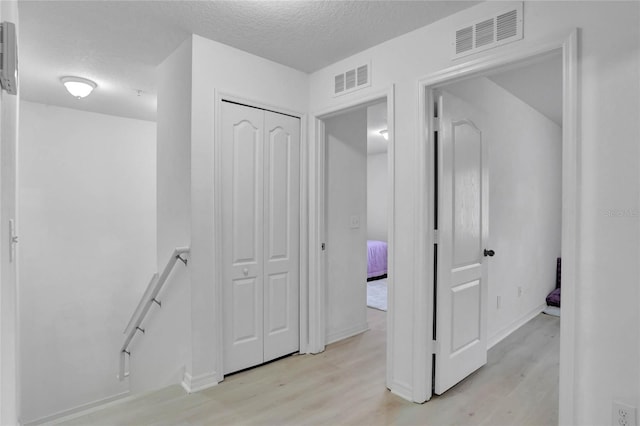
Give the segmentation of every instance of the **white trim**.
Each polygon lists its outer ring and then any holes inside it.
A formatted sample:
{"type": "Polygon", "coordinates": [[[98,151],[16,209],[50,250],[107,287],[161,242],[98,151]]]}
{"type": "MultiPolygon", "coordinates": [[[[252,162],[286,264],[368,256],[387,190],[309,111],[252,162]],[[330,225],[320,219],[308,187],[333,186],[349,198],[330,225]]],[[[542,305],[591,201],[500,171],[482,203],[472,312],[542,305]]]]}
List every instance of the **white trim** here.
{"type": "MultiPolygon", "coordinates": [[[[433,215],[429,208],[434,201],[433,181],[430,173],[433,160],[431,123],[425,118],[432,115],[433,105],[432,90],[444,84],[481,75],[489,71],[561,50],[563,61],[563,118],[562,193],[562,253],[563,313],[561,322],[560,385],[560,424],[573,424],[575,416],[574,394],[575,384],[575,316],[576,284],[579,280],[577,265],[580,245],[578,227],[580,219],[578,207],[579,203],[580,176],[578,131],[580,122],[578,104],[579,87],[578,74],[579,61],[578,52],[578,32],[576,28],[565,38],[524,48],[517,46],[498,53],[477,58],[426,76],[418,81],[419,106],[418,129],[420,137],[417,159],[417,169],[419,174],[418,193],[418,212],[416,219],[417,234],[423,236],[416,244],[416,279],[414,283],[414,294],[421,295],[422,286],[426,281],[426,296],[416,297],[415,307],[419,307],[426,300],[428,310],[433,291],[433,236],[431,230],[433,215]]],[[[416,321],[413,340],[414,360],[414,383],[430,381],[433,366],[430,352],[424,353],[424,347],[430,347],[429,338],[433,324],[432,317],[424,321],[416,321]],[[416,369],[420,364],[429,366],[426,370],[416,369]]],[[[428,387],[426,394],[430,399],[432,393],[428,387]]],[[[414,401],[416,392],[414,388],[414,401]]]]}
{"type": "Polygon", "coordinates": [[[325,288],[323,284],[325,280],[325,259],[324,252],[321,248],[321,244],[326,242],[324,231],[325,225],[325,206],[323,196],[325,189],[325,133],[324,123],[311,113],[310,131],[313,136],[309,142],[309,189],[309,239],[308,243],[309,263],[309,342],[308,353],[318,353],[324,350],[326,334],[325,303],[325,288]]]}
{"type": "Polygon", "coordinates": [[[219,375],[217,372],[203,374],[196,377],[192,377],[188,372],[185,372],[181,385],[184,389],[189,394],[201,391],[215,386],[219,383],[218,379],[219,375]]]}
{"type": "Polygon", "coordinates": [[[406,400],[411,401],[413,397],[413,390],[411,385],[401,382],[395,381],[387,384],[387,386],[390,390],[391,393],[396,395],[406,400]]]}
{"type": "MultiPolygon", "coordinates": [[[[214,180],[213,184],[214,194],[214,267],[215,271],[214,284],[215,303],[214,308],[216,321],[215,334],[215,345],[216,355],[215,366],[217,374],[216,379],[218,383],[224,380],[224,369],[223,362],[224,356],[222,283],[223,249],[222,234],[222,190],[221,143],[222,139],[220,103],[225,100],[293,116],[300,118],[300,165],[304,165],[308,156],[307,141],[307,114],[261,101],[214,89],[213,93],[214,105],[214,133],[213,150],[214,180]]],[[[307,300],[309,289],[309,279],[307,273],[309,269],[309,261],[307,257],[307,247],[309,247],[309,236],[304,227],[307,223],[306,216],[309,210],[308,201],[308,191],[302,166],[300,172],[300,261],[299,323],[300,332],[299,347],[299,353],[307,353],[309,345],[309,336],[308,325],[309,311],[307,300]]]]}
{"type": "Polygon", "coordinates": [[[394,287],[393,283],[395,270],[395,97],[395,89],[393,85],[384,89],[370,92],[363,96],[353,98],[348,101],[315,112],[310,114],[310,132],[312,136],[309,143],[309,270],[309,353],[321,353],[327,344],[326,327],[326,257],[320,248],[326,237],[325,220],[325,136],[324,120],[330,117],[378,100],[386,99],[387,104],[388,148],[388,186],[387,190],[388,210],[388,291],[386,384],[388,388],[393,389],[394,383],[393,378],[394,332],[394,287]]]}
{"type": "Polygon", "coordinates": [[[561,274],[563,298],[562,308],[560,346],[559,397],[559,424],[573,424],[576,418],[575,411],[574,391],[576,387],[575,377],[576,317],[576,302],[578,295],[578,288],[577,284],[580,280],[578,266],[580,255],[580,240],[579,225],[581,220],[579,207],[581,182],[580,177],[580,142],[578,137],[580,124],[578,98],[580,94],[579,85],[579,72],[580,60],[578,55],[579,43],[579,34],[576,28],[562,44],[563,60],[563,123],[562,192],[563,201],[562,210],[562,270],[561,274]]]}
{"type": "Polygon", "coordinates": [[[513,322],[497,332],[492,336],[489,337],[487,343],[487,349],[490,349],[497,344],[503,340],[518,329],[541,313],[546,308],[546,304],[541,304],[529,312],[517,319],[513,322]]]}
{"type": "Polygon", "coordinates": [[[64,410],[23,424],[26,426],[39,425],[55,421],[60,422],[68,421],[106,408],[138,397],[141,395],[130,395],[130,391],[127,391],[91,402],[77,406],[73,408],[64,410]]]}
{"type": "Polygon", "coordinates": [[[351,327],[329,334],[326,338],[326,344],[328,345],[339,341],[365,332],[369,330],[369,327],[367,322],[353,327],[351,327]]]}

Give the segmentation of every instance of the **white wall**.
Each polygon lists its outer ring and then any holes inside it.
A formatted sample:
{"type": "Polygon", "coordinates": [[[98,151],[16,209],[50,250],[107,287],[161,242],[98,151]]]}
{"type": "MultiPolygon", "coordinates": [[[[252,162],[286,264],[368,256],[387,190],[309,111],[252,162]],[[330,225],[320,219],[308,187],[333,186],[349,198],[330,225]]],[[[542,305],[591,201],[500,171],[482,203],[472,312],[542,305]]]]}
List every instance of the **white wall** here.
{"type": "MultiPolygon", "coordinates": [[[[158,67],[157,144],[157,172],[156,179],[157,201],[157,269],[163,269],[174,249],[190,245],[190,175],[180,171],[189,170],[191,158],[190,133],[191,121],[191,41],[189,38],[158,67]]],[[[160,296],[162,308],[153,307],[146,324],[144,338],[135,340],[132,345],[132,355],[130,361],[130,374],[131,392],[138,393],[179,383],[190,354],[190,271],[181,263],[177,263],[160,296]]]]}
{"type": "Polygon", "coordinates": [[[216,42],[195,35],[178,49],[160,68],[161,81],[158,92],[158,126],[159,154],[158,167],[159,252],[181,244],[190,245],[191,250],[187,276],[175,280],[177,285],[189,286],[189,293],[176,312],[188,316],[188,330],[183,336],[177,336],[178,328],[166,331],[159,339],[183,345],[184,353],[166,364],[170,370],[185,366],[184,385],[191,389],[204,388],[215,384],[222,379],[222,372],[216,370],[221,335],[217,331],[220,325],[217,319],[215,286],[216,272],[214,242],[217,237],[214,227],[214,173],[215,169],[214,148],[214,98],[216,91],[246,98],[257,102],[304,113],[308,105],[308,78],[306,74],[216,42]],[[174,209],[175,215],[162,218],[162,209],[174,209]],[[178,156],[176,160],[170,160],[172,151],[178,156]],[[165,160],[161,160],[161,148],[166,154],[165,160]],[[181,80],[175,86],[175,79],[181,80]]]}
{"type": "Polygon", "coordinates": [[[216,318],[214,284],[216,271],[214,263],[214,240],[222,236],[216,235],[214,228],[214,171],[215,167],[213,148],[214,134],[214,92],[231,94],[277,107],[305,113],[308,103],[308,75],[296,70],[198,36],[193,36],[193,60],[191,166],[191,242],[192,250],[190,270],[192,275],[192,346],[191,375],[208,383],[223,373],[215,371],[218,344],[216,332],[219,322],[216,318]]]}
{"type": "MultiPolygon", "coordinates": [[[[580,151],[579,236],[576,334],[573,341],[564,340],[563,345],[573,345],[577,360],[576,365],[561,368],[573,368],[575,373],[575,399],[573,407],[563,407],[561,411],[575,413],[575,424],[608,424],[611,416],[611,399],[616,398],[628,399],[634,404],[640,401],[638,385],[639,368],[638,261],[639,221],[632,215],[617,217],[606,214],[612,209],[638,211],[640,189],[638,181],[640,122],[639,78],[640,4],[635,2],[526,2],[524,9],[525,39],[487,53],[516,49],[566,37],[576,27],[580,27],[580,151]]],[[[485,2],[450,17],[371,48],[311,74],[310,107],[312,111],[324,110],[395,85],[395,228],[396,259],[393,292],[397,309],[392,314],[394,341],[390,350],[391,360],[390,385],[395,392],[411,397],[416,385],[411,347],[414,331],[414,219],[417,177],[416,164],[417,145],[422,139],[417,133],[419,117],[417,79],[452,66],[450,42],[455,29],[504,7],[504,2],[485,2]],[[337,98],[332,97],[333,75],[370,59],[372,66],[372,86],[337,98]]]]}
{"type": "MultiPolygon", "coordinates": [[[[11,247],[8,222],[12,219],[16,219],[16,159],[18,127],[18,111],[19,95],[11,95],[1,90],[0,95],[0,224],[0,292],[0,425],[17,425],[19,408],[17,371],[18,367],[17,350],[17,304],[16,263],[11,261],[9,251],[11,247]]],[[[18,10],[16,1],[2,1],[0,5],[0,21],[13,22],[16,26],[17,37],[19,38],[18,10]]]]}
{"type": "Polygon", "coordinates": [[[119,351],[123,338],[122,332],[156,266],[155,159],[155,123],[21,101],[19,172],[20,254],[20,364],[22,420],[28,422],[66,410],[114,396],[127,391],[128,383],[117,380],[119,351]]]}
{"type": "Polygon", "coordinates": [[[388,187],[388,153],[367,154],[367,239],[376,240],[387,241],[388,235],[387,213],[388,203],[387,199],[388,187]]]}
{"type": "Polygon", "coordinates": [[[362,332],[368,328],[366,318],[367,241],[367,109],[359,109],[330,118],[325,121],[326,146],[327,190],[326,206],[327,212],[327,292],[326,335],[328,343],[362,332]],[[354,215],[360,223],[357,227],[352,227],[351,219],[354,215]]]}
{"type": "Polygon", "coordinates": [[[488,145],[489,186],[489,240],[486,247],[496,251],[496,255],[488,259],[488,340],[491,347],[544,307],[547,294],[555,288],[556,259],[561,253],[561,189],[562,132],[559,126],[524,102],[487,78],[478,78],[447,86],[446,90],[472,105],[475,113],[470,118],[482,131],[484,140],[488,145]],[[497,303],[497,297],[501,298],[500,308],[497,303]]]}

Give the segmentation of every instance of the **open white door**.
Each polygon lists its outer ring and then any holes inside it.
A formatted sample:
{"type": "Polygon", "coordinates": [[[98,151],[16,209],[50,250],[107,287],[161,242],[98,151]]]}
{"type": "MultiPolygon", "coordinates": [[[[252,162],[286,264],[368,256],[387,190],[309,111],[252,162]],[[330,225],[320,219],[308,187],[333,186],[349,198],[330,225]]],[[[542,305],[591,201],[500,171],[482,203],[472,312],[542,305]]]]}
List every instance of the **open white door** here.
{"type": "Polygon", "coordinates": [[[486,363],[487,357],[487,264],[485,256],[493,254],[489,251],[485,254],[485,243],[488,239],[488,173],[486,159],[486,145],[481,131],[470,118],[473,114],[470,105],[443,90],[436,93],[440,120],[439,132],[438,199],[438,234],[436,300],[436,351],[434,391],[440,395],[486,363]]]}

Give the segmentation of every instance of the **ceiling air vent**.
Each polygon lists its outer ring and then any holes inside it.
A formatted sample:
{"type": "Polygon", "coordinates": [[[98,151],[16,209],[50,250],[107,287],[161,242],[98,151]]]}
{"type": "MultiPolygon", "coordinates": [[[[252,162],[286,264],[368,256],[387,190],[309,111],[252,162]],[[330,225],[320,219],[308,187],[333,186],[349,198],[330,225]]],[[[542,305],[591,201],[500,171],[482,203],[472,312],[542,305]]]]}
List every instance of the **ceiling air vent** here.
{"type": "Polygon", "coordinates": [[[519,40],[523,38],[523,9],[522,2],[516,5],[503,10],[499,13],[458,29],[455,33],[454,52],[454,59],[489,49],[514,41],[519,40]]]}
{"type": "Polygon", "coordinates": [[[345,94],[366,87],[370,86],[371,82],[370,67],[369,63],[350,69],[343,73],[334,76],[334,96],[345,94]]]}

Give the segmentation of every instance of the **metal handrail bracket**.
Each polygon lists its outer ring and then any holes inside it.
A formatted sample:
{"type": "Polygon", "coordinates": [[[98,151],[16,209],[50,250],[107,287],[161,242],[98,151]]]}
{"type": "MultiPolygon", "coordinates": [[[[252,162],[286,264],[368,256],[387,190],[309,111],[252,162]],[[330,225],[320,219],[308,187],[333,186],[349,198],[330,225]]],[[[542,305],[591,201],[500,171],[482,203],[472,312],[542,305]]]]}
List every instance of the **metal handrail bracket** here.
{"type": "Polygon", "coordinates": [[[182,261],[186,266],[188,261],[180,255],[189,253],[190,247],[180,247],[175,249],[160,275],[154,274],[149,283],[144,293],[124,331],[126,336],[120,351],[120,358],[118,379],[122,381],[129,374],[125,372],[125,355],[130,354],[129,346],[135,334],[139,331],[145,332],[141,325],[152,305],[155,303],[159,306],[162,304],[156,299],[159,293],[166,282],[174,266],[178,260],[182,261]]]}

